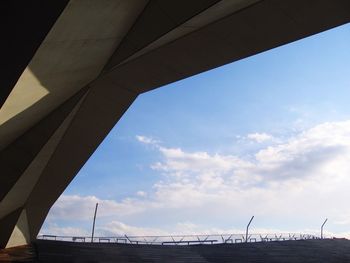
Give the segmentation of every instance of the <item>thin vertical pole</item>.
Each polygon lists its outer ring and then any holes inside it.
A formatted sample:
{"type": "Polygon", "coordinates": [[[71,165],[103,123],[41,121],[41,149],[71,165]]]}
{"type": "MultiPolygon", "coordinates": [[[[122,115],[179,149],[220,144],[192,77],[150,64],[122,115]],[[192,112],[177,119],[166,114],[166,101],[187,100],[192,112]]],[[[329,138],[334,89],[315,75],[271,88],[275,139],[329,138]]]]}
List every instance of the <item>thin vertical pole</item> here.
{"type": "Polygon", "coordinates": [[[93,242],[95,228],[95,224],[97,211],[98,207],[98,203],[96,203],[95,212],[94,211],[93,225],[92,229],[91,242],[93,242]]]}
{"type": "Polygon", "coordinates": [[[245,242],[248,242],[248,233],[249,227],[254,217],[253,215],[249,222],[246,228],[246,238],[245,242]]]}
{"type": "Polygon", "coordinates": [[[323,228],[327,221],[328,221],[327,217],[321,227],[321,239],[323,239],[323,228]]]}

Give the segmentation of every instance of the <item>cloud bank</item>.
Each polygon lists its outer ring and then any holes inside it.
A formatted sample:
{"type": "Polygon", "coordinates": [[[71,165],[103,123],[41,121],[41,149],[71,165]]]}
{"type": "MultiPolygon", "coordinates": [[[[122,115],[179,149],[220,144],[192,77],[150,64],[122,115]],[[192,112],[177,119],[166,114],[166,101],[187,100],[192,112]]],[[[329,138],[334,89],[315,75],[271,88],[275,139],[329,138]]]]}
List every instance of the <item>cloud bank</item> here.
{"type": "MultiPolygon", "coordinates": [[[[311,222],[322,222],[325,217],[329,217],[333,225],[333,234],[346,235],[346,227],[350,227],[350,209],[348,205],[350,180],[350,121],[323,123],[277,143],[271,144],[247,156],[241,156],[204,152],[189,152],[183,149],[163,146],[160,142],[145,136],[137,136],[136,139],[141,143],[154,145],[157,152],[161,154],[161,159],[149,165],[154,173],[161,174],[163,179],[154,184],[153,189],[142,189],[132,197],[121,200],[103,200],[93,196],[63,195],[50,211],[49,218],[50,222],[57,220],[91,220],[91,213],[96,202],[100,203],[99,216],[104,223],[98,230],[105,234],[119,234],[123,233],[134,234],[160,234],[177,232],[232,231],[241,229],[252,214],[262,221],[256,223],[258,228],[277,229],[289,231],[308,229],[311,222]],[[127,222],[131,222],[137,226],[132,226],[127,222]]],[[[255,133],[246,136],[257,143],[272,141],[274,137],[266,134],[255,133]]]]}

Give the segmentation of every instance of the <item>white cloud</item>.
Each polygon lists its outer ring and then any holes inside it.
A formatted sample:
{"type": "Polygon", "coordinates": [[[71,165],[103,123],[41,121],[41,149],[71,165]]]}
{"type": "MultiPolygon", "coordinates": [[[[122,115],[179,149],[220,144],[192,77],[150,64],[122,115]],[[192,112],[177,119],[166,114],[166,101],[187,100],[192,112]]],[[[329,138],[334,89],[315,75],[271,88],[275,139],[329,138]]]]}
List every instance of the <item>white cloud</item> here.
{"type": "Polygon", "coordinates": [[[164,157],[164,162],[158,162],[150,166],[156,170],[161,170],[171,172],[183,173],[188,175],[194,173],[201,173],[205,170],[205,173],[216,173],[218,174],[225,173],[235,168],[249,166],[249,163],[235,156],[229,155],[225,155],[215,154],[211,155],[206,152],[198,152],[188,153],[178,148],[171,148],[159,147],[160,154],[161,152],[164,157]]]}
{"type": "Polygon", "coordinates": [[[63,227],[56,224],[48,224],[44,226],[44,228],[40,231],[39,235],[47,235],[66,236],[87,236],[91,234],[87,229],[76,227],[63,227]]]}
{"type": "Polygon", "coordinates": [[[157,145],[160,141],[154,139],[150,137],[140,135],[136,135],[136,139],[140,142],[146,144],[150,144],[157,145]]]}
{"type": "Polygon", "coordinates": [[[163,158],[151,165],[154,171],[162,173],[163,177],[146,195],[137,194],[140,198],[127,198],[118,202],[113,200],[102,200],[92,196],[83,197],[62,195],[49,214],[52,219],[81,220],[91,220],[95,203],[100,202],[99,216],[109,218],[105,223],[106,229],[114,229],[113,233],[129,232],[134,233],[169,233],[175,231],[209,231],[213,229],[220,231],[243,229],[247,220],[252,214],[256,216],[255,222],[264,221],[268,229],[282,228],[287,231],[307,229],[307,224],[315,224],[327,217],[336,229],[331,233],[347,234],[346,227],[350,227],[350,209],[348,205],[350,180],[350,121],[321,124],[290,138],[284,142],[267,146],[248,159],[238,156],[204,152],[187,152],[179,148],[156,147],[163,158]],[[133,222],[139,226],[129,227],[122,222],[133,222]],[[146,222],[153,227],[145,226],[146,222]]]}
{"type": "Polygon", "coordinates": [[[105,217],[112,216],[116,214],[123,216],[142,212],[145,208],[142,207],[142,202],[138,202],[141,204],[139,206],[135,206],[136,199],[126,198],[119,202],[112,200],[100,199],[94,196],[65,195],[62,195],[56,202],[50,211],[48,218],[49,220],[53,219],[76,220],[90,220],[93,216],[95,208],[96,203],[99,203],[98,210],[98,215],[101,217],[105,217]]]}
{"type": "Polygon", "coordinates": [[[140,197],[146,197],[147,195],[147,193],[143,191],[137,191],[136,195],[140,197]]]}
{"type": "Polygon", "coordinates": [[[256,142],[261,143],[272,140],[275,138],[273,136],[266,133],[252,133],[247,135],[247,138],[256,142]]]}
{"type": "Polygon", "coordinates": [[[139,227],[133,226],[117,221],[111,221],[98,229],[98,232],[103,236],[122,236],[126,235],[131,236],[142,236],[161,235],[167,235],[170,233],[159,228],[139,227]]]}

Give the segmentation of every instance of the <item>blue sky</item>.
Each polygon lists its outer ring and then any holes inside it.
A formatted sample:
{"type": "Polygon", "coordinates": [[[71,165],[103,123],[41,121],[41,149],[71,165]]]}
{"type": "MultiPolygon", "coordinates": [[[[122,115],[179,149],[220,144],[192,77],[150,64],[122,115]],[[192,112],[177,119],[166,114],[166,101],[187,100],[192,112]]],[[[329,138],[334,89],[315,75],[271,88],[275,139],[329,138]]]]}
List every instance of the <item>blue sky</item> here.
{"type": "Polygon", "coordinates": [[[94,204],[100,202],[97,230],[100,235],[136,234],[226,232],[241,231],[251,215],[255,215],[254,225],[255,231],[298,231],[309,232],[316,231],[326,216],[330,218],[327,224],[329,235],[350,236],[350,210],[346,203],[350,196],[346,186],[350,184],[350,109],[349,104],[350,88],[350,26],[346,25],[218,68],[140,95],[81,170],[51,210],[41,232],[59,234],[89,234],[94,204]]]}

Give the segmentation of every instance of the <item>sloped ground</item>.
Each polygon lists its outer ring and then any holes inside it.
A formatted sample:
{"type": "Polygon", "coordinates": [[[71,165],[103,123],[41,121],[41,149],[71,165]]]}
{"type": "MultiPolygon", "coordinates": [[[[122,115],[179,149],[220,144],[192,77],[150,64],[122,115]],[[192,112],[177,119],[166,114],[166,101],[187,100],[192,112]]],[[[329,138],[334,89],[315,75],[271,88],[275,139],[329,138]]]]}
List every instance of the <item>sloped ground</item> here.
{"type": "Polygon", "coordinates": [[[172,263],[183,262],[199,263],[208,262],[217,262],[221,263],[232,262],[242,262],[247,263],[251,262],[260,263],[266,262],[271,263],[313,262],[317,263],[328,262],[336,263],[341,262],[350,262],[350,241],[345,239],[329,239],[325,240],[309,240],[291,241],[239,244],[200,245],[184,246],[133,245],[123,244],[101,244],[62,242],[58,241],[39,240],[33,245],[37,253],[37,258],[35,262],[126,262],[124,263],[139,262],[172,263]]]}

